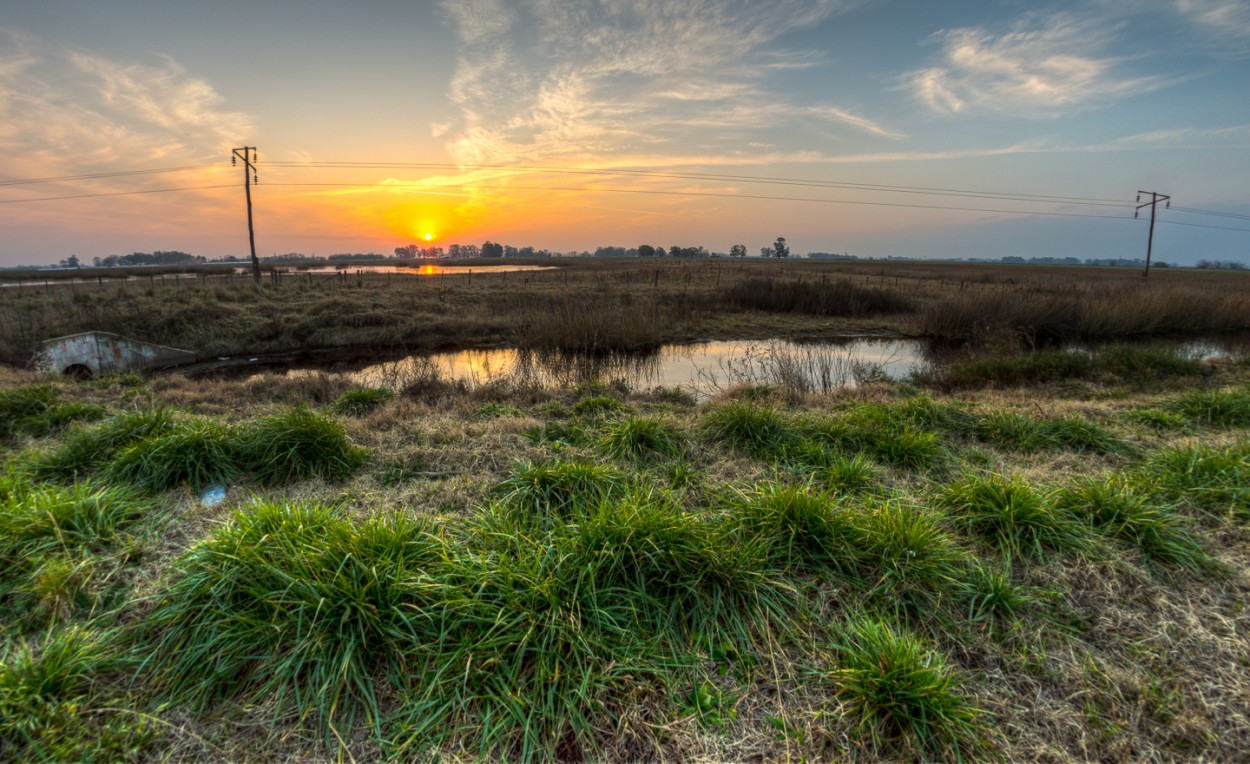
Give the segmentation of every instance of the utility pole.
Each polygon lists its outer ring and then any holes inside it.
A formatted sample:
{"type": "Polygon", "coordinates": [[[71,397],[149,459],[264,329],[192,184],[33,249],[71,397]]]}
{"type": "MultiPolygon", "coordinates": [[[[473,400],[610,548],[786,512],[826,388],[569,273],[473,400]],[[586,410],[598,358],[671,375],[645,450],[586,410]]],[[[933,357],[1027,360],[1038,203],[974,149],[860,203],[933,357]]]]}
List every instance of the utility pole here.
{"type": "Polygon", "coordinates": [[[1166,201],[1166,208],[1170,208],[1170,196],[1154,192],[1147,192],[1138,190],[1136,201],[1138,205],[1135,210],[1134,218],[1137,218],[1141,209],[1148,206],[1151,210],[1146,263],[1142,278],[1144,283],[1148,278],[1151,260],[1152,247],[1157,203],[1161,201],[1166,201]],[[1149,194],[1151,198],[1149,202],[1141,203],[1141,199],[1144,194],[1149,194]]]}
{"type": "Polygon", "coordinates": [[[244,183],[247,208],[249,239],[254,279],[255,286],[259,287],[261,280],[259,261],[256,253],[250,187],[258,182],[255,168],[256,154],[256,147],[249,147],[233,148],[232,165],[237,165],[237,160],[242,159],[244,166],[244,183]]]}

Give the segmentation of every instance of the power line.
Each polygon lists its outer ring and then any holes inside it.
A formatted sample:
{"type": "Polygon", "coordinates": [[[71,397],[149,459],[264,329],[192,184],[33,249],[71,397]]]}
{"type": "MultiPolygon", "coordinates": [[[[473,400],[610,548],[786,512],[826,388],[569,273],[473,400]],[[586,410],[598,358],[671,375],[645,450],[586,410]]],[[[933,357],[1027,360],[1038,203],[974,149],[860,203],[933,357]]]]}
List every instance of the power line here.
{"type": "Polygon", "coordinates": [[[160,174],[227,167],[226,163],[215,163],[217,164],[136,170],[118,171],[102,173],[86,174],[28,179],[0,180],[0,186],[10,186],[57,182],[100,179],[160,174]]]}
{"type": "Polygon", "coordinates": [[[705,180],[730,181],[810,187],[821,187],[901,193],[959,196],[1017,201],[1041,201],[1096,206],[1131,208],[1132,202],[1101,198],[986,191],[948,188],[876,184],[841,181],[828,181],[767,176],[640,170],[619,168],[615,169],[587,169],[497,165],[456,165],[443,163],[325,162],[272,162],[272,166],[291,168],[330,169],[422,169],[492,170],[583,175],[626,175],[691,180],[705,180]]]}
{"type": "Polygon", "coordinates": [[[1204,210],[1192,208],[1176,207],[1172,207],[1171,210],[1188,213],[1237,219],[1250,220],[1250,215],[1216,211],[1204,210]]]}
{"type": "Polygon", "coordinates": [[[1161,224],[1218,230],[1235,231],[1250,233],[1250,228],[1242,228],[1223,226],[1216,226],[1203,224],[1189,223],[1178,221],[1162,219],[1158,221],[1161,224]]]}
{"type": "MultiPolygon", "coordinates": [[[[880,202],[838,199],[826,199],[755,194],[743,194],[701,191],[669,191],[650,189],[595,188],[550,186],[515,186],[475,183],[438,185],[430,190],[431,194],[446,188],[482,188],[519,191],[564,191],[584,193],[598,192],[654,195],[707,197],[775,201],[784,201],[923,209],[1026,215],[1037,216],[1086,218],[1116,220],[1132,220],[1127,216],[1074,213],[933,205],[910,204],[899,202],[880,202]]],[[[417,183],[404,186],[377,186],[365,184],[330,183],[266,183],[271,187],[295,186],[300,187],[373,188],[381,190],[408,188],[420,189],[417,183]]]]}
{"type": "Polygon", "coordinates": [[[212,185],[210,186],[182,187],[115,192],[107,192],[51,197],[38,197],[22,199],[0,200],[0,204],[10,204],[92,198],[161,193],[229,188],[235,187],[231,185],[212,185]]]}

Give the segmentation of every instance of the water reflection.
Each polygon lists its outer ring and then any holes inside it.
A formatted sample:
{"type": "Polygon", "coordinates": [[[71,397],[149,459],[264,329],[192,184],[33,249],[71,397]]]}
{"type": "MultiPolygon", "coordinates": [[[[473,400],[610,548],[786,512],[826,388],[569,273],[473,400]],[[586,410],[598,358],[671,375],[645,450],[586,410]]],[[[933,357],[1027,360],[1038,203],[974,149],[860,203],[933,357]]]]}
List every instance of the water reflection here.
{"type": "Polygon", "coordinates": [[[862,338],[833,343],[796,343],[785,341],[722,341],[665,346],[656,352],[643,354],[586,355],[511,349],[473,350],[412,357],[365,367],[352,374],[361,385],[417,390],[438,381],[472,388],[499,383],[548,388],[571,387],[594,380],[642,391],[657,387],[684,389],[702,400],[728,388],[747,385],[776,385],[799,391],[826,392],[879,379],[902,379],[925,363],[923,344],[912,340],[862,338]]]}

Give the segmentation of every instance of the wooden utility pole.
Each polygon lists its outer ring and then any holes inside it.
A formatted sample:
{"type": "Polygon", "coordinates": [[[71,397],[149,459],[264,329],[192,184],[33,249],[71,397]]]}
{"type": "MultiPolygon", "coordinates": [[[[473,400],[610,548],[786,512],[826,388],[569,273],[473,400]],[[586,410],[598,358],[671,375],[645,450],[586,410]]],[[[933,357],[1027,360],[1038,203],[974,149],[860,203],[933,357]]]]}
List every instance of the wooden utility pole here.
{"type": "Polygon", "coordinates": [[[244,181],[248,220],[249,240],[255,286],[259,287],[261,280],[259,261],[256,253],[250,187],[258,182],[255,169],[256,153],[256,147],[249,147],[233,148],[232,165],[237,165],[237,160],[242,159],[244,166],[244,181]]]}
{"type": "Polygon", "coordinates": [[[1145,282],[1148,278],[1151,260],[1152,246],[1157,204],[1160,200],[1166,202],[1166,208],[1170,208],[1170,196],[1154,192],[1147,192],[1139,190],[1137,194],[1137,206],[1134,217],[1138,217],[1139,211],[1149,205],[1151,212],[1146,263],[1142,278],[1145,282]],[[1144,194],[1149,194],[1151,198],[1150,202],[1141,203],[1141,199],[1144,194]]]}

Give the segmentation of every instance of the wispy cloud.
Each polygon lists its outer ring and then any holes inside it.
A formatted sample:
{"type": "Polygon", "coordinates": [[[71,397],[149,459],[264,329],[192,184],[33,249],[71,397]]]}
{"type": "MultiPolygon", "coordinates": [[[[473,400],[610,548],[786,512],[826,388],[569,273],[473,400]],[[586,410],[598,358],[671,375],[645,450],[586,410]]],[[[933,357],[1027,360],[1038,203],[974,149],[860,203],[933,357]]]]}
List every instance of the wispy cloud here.
{"type": "Polygon", "coordinates": [[[1023,116],[1046,117],[1101,105],[1120,98],[1157,89],[1168,82],[1162,77],[1129,74],[1126,60],[1109,54],[1115,39],[1115,25],[1062,13],[1048,15],[1028,14],[1000,35],[978,26],[938,32],[933,39],[941,44],[940,64],[913,72],[907,78],[916,97],[937,112],[948,114],[971,112],[997,112],[1023,116]]]}
{"type": "Polygon", "coordinates": [[[1216,128],[1210,127],[1190,127],[1158,130],[1122,137],[1116,140],[1116,144],[1125,146],[1142,147],[1175,146],[1199,146],[1204,147],[1225,146],[1234,141],[1244,144],[1250,137],[1250,124],[1216,128]]]}
{"type": "Polygon", "coordinates": [[[1177,0],[1176,7],[1178,12],[1203,28],[1208,33],[1223,39],[1250,40],[1250,4],[1244,0],[1177,0]]]}
{"type": "Polygon", "coordinates": [[[798,103],[780,95],[769,79],[815,65],[821,60],[813,51],[782,48],[777,41],[784,33],[816,24],[852,7],[850,0],[782,0],[765,4],[750,0],[534,0],[506,4],[493,0],[445,0],[443,11],[460,38],[461,50],[449,94],[461,117],[446,129],[451,155],[462,164],[614,164],[627,157],[647,165],[663,164],[689,154],[730,155],[756,151],[752,146],[773,140],[778,129],[810,133],[817,122],[822,141],[832,127],[893,140],[902,136],[896,131],[841,105],[798,103]]]}
{"type": "Polygon", "coordinates": [[[62,49],[21,30],[0,28],[0,154],[6,157],[5,174],[13,178],[140,168],[148,163],[222,161],[228,154],[230,145],[249,136],[253,128],[250,117],[223,109],[223,99],[210,84],[188,73],[172,59],[164,56],[154,65],[119,61],[85,52],[62,49]]]}

